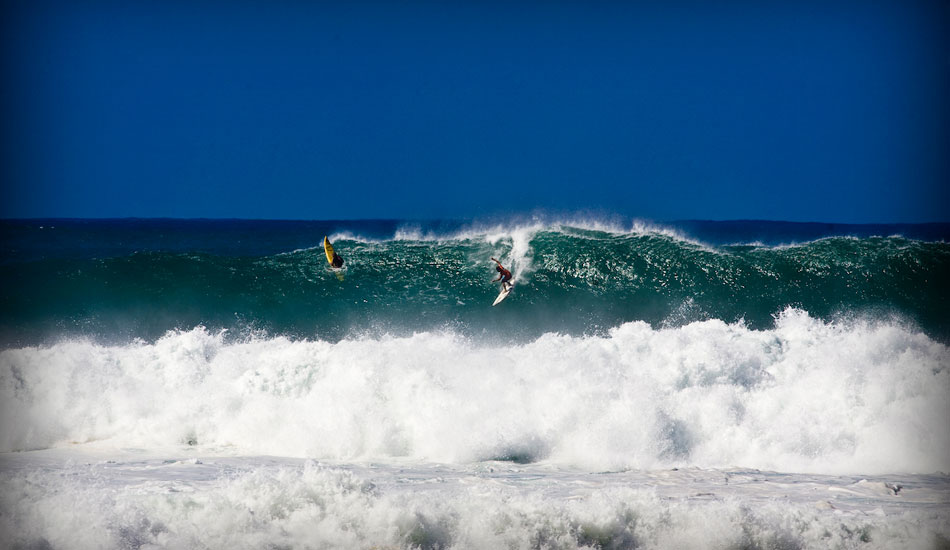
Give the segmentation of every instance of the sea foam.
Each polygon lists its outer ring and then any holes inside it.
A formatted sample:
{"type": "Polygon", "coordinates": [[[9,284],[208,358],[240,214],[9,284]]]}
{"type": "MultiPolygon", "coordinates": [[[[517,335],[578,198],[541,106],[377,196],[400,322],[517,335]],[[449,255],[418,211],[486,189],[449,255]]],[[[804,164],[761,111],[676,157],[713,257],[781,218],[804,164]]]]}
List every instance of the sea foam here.
{"type": "Polygon", "coordinates": [[[519,462],[546,462],[590,469],[650,469],[684,466],[707,468],[745,467],[793,472],[862,473],[950,471],[950,437],[945,424],[950,415],[950,350],[944,345],[903,324],[862,319],[827,323],[792,308],[777,317],[774,329],[759,330],[712,320],[657,330],[642,322],[625,323],[603,336],[546,335],[521,345],[477,343],[451,332],[422,332],[409,337],[347,338],[336,343],[257,336],[238,341],[203,328],[170,332],[152,344],[141,341],[119,346],[80,340],[0,351],[0,452],[50,448],[77,443],[126,448],[190,447],[235,453],[342,460],[409,460],[458,463],[495,459],[519,462]]]}
{"type": "Polygon", "coordinates": [[[128,454],[97,461],[95,455],[64,455],[85,460],[60,462],[52,452],[0,456],[0,527],[4,542],[15,548],[285,548],[527,549],[808,548],[917,549],[940,547],[950,536],[946,512],[947,480],[915,476],[899,478],[908,486],[896,496],[886,478],[871,479],[733,471],[685,470],[646,473],[582,473],[536,466],[516,467],[495,463],[472,468],[431,465],[400,466],[334,466],[312,461],[259,457],[158,460],[128,454]]]}

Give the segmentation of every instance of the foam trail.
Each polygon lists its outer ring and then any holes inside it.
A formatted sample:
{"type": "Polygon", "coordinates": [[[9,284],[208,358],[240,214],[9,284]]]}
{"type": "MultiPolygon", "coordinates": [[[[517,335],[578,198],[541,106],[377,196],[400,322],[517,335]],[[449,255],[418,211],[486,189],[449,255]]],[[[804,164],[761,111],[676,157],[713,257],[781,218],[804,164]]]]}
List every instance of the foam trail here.
{"type": "Polygon", "coordinates": [[[494,458],[527,462],[546,461],[589,468],[742,467],[803,472],[950,472],[950,438],[944,424],[950,413],[950,354],[947,347],[901,325],[864,321],[825,323],[791,309],[777,320],[776,329],[759,331],[715,320],[655,331],[642,321],[622,325],[605,337],[574,337],[549,334],[523,345],[478,345],[450,333],[423,332],[407,338],[349,339],[334,343],[268,337],[230,344],[223,334],[200,329],[170,333],[155,343],[108,346],[75,340],[48,347],[6,350],[0,353],[0,448],[2,452],[53,447],[73,442],[97,442],[101,445],[150,448],[189,444],[244,453],[348,460],[400,458],[455,463],[494,458]]]}

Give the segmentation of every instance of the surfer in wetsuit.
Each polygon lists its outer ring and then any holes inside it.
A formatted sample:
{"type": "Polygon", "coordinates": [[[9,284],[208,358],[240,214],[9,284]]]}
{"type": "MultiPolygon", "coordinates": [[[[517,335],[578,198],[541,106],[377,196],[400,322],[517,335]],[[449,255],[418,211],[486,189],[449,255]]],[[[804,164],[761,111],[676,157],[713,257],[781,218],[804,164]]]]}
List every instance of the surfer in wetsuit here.
{"type": "Polygon", "coordinates": [[[499,273],[499,277],[491,282],[496,282],[501,281],[504,290],[506,290],[510,287],[512,283],[508,282],[511,280],[512,276],[511,272],[503,267],[501,263],[496,259],[492,257],[491,260],[497,264],[496,269],[499,273]]]}
{"type": "Polygon", "coordinates": [[[334,250],[333,256],[333,260],[331,263],[332,267],[336,268],[340,268],[342,267],[344,262],[342,258],[334,250]]]}

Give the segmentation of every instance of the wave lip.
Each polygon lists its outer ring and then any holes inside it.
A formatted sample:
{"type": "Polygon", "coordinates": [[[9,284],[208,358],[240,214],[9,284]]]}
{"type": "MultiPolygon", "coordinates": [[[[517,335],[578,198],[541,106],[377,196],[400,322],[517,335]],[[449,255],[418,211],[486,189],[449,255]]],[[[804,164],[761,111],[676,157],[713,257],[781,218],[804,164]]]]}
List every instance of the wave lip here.
{"type": "Polygon", "coordinates": [[[407,337],[346,339],[336,343],[265,337],[236,342],[202,328],[170,333],[154,343],[108,346],[80,340],[0,352],[1,423],[0,453],[90,442],[103,446],[154,448],[188,446],[229,452],[344,460],[414,460],[461,463],[490,459],[572,465],[590,469],[653,469],[686,466],[706,468],[742,467],[794,472],[865,473],[950,471],[950,438],[943,426],[950,412],[950,352],[947,347],[903,325],[865,320],[822,322],[799,310],[788,310],[777,319],[775,329],[759,330],[713,320],[658,330],[642,322],[627,323],[600,337],[548,334],[524,344],[482,345],[450,332],[426,332],[407,337]]]}

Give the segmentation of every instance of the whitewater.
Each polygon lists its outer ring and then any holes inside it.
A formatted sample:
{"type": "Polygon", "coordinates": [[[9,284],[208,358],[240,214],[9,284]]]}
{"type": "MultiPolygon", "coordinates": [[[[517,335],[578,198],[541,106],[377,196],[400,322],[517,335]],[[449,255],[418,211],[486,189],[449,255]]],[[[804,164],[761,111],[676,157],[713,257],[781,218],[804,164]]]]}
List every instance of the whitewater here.
{"type": "Polygon", "coordinates": [[[0,539],[7,548],[941,548],[950,545],[950,360],[946,312],[950,246],[932,234],[941,227],[819,227],[769,223],[656,225],[535,221],[518,225],[384,222],[44,221],[4,222],[0,338],[0,539]],[[519,287],[503,305],[492,309],[491,253],[513,269],[519,287]],[[330,272],[318,244],[327,233],[347,262],[343,281],[330,272]]]}

